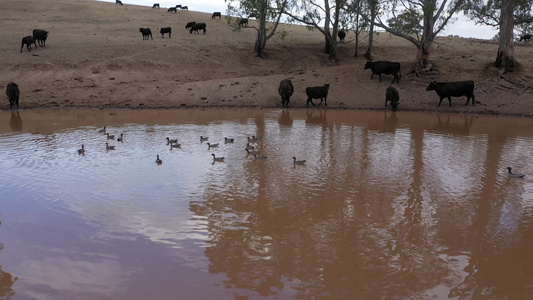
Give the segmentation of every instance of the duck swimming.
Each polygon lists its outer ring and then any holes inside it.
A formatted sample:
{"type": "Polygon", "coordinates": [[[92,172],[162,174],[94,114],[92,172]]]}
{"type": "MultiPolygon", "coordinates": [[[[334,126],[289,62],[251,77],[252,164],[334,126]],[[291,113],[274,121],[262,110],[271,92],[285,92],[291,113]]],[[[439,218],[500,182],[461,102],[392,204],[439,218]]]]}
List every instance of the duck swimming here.
{"type": "Polygon", "coordinates": [[[109,139],[113,139],[116,137],[113,135],[108,134],[110,133],[106,133],[108,141],[109,139]]]}
{"type": "Polygon", "coordinates": [[[208,144],[208,149],[211,148],[215,148],[219,146],[219,144],[218,143],[214,144],[210,144],[208,141],[207,146],[208,144]]]}
{"type": "Polygon", "coordinates": [[[167,143],[174,144],[172,143],[177,143],[178,141],[178,139],[169,139],[169,137],[166,138],[167,142],[167,143]]]}
{"type": "Polygon", "coordinates": [[[106,141],[106,150],[115,150],[115,146],[113,145],[109,145],[106,141]]]}
{"type": "Polygon", "coordinates": [[[84,146],[82,143],[81,147],[82,148],[78,150],[78,154],[84,154],[85,150],[84,151],[84,146]]]}
{"type": "Polygon", "coordinates": [[[213,156],[213,160],[216,161],[220,161],[218,162],[224,161],[225,157],[216,157],[214,153],[211,155],[213,156]]]}
{"type": "Polygon", "coordinates": [[[118,143],[119,142],[123,142],[123,134],[121,133],[119,138],[117,138],[118,143]]]}
{"type": "Polygon", "coordinates": [[[155,161],[157,164],[162,164],[162,160],[160,158],[158,154],[157,157],[155,161]]]}
{"type": "Polygon", "coordinates": [[[103,129],[98,130],[99,133],[106,133],[106,126],[104,126],[103,129]]]}
{"type": "Polygon", "coordinates": [[[507,167],[508,171],[508,176],[512,178],[522,178],[526,176],[524,174],[512,173],[512,169],[511,167],[507,167]]]}
{"type": "Polygon", "coordinates": [[[208,139],[208,137],[206,137],[200,136],[200,141],[207,141],[208,139]]]}
{"type": "Polygon", "coordinates": [[[296,160],[296,157],[293,157],[293,160],[294,164],[303,164],[307,161],[305,160],[296,160]]]}
{"type": "Polygon", "coordinates": [[[225,139],[224,137],[225,143],[233,143],[234,142],[234,138],[229,138],[225,137],[225,139]]]}

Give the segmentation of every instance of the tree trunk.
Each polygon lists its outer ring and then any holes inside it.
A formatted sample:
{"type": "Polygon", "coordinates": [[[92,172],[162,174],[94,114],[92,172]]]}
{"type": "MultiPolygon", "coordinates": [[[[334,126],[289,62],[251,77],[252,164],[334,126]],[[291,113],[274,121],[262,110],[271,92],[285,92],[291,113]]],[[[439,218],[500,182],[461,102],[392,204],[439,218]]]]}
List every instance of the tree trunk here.
{"type": "Polygon", "coordinates": [[[513,29],[514,31],[514,18],[513,14],[515,5],[515,0],[503,0],[501,9],[500,18],[499,45],[499,47],[496,60],[494,65],[500,69],[499,73],[502,74],[506,72],[513,72],[515,69],[517,63],[514,56],[513,29]]]}
{"type": "Polygon", "coordinates": [[[374,23],[376,12],[375,7],[372,6],[371,9],[371,20],[370,24],[369,33],[368,47],[364,55],[367,60],[372,60],[372,55],[373,39],[374,27],[374,23]]]}
{"type": "MultiPolygon", "coordinates": [[[[424,15],[423,28],[421,43],[417,45],[416,67],[419,71],[430,70],[432,66],[430,62],[430,56],[432,49],[434,38],[434,27],[435,21],[433,11],[432,11],[424,15]]],[[[431,2],[427,2],[426,5],[431,5],[431,2]]]]}
{"type": "Polygon", "coordinates": [[[264,50],[266,46],[267,37],[266,36],[266,21],[265,16],[261,15],[258,21],[259,21],[257,32],[257,38],[254,47],[253,54],[263,59],[265,55],[264,50]]]}

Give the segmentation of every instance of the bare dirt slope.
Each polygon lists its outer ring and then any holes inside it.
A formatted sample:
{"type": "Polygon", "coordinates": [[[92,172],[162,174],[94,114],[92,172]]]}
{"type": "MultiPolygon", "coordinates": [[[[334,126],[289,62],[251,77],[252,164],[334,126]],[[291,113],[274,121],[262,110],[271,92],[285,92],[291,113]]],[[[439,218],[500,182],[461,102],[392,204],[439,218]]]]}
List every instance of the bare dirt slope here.
{"type": "MultiPolygon", "coordinates": [[[[235,106],[282,107],[277,88],[282,79],[291,78],[296,90],[289,107],[306,107],[305,87],[330,83],[328,108],[384,109],[384,93],[393,76],[384,76],[381,84],[378,78],[370,79],[371,71],[362,69],[366,61],[362,56],[354,57],[354,34],[348,34],[345,44],[339,44],[339,62],[331,63],[323,52],[324,37],[317,31],[310,31],[304,26],[284,25],[280,28],[288,33],[283,40],[278,34],[268,41],[265,60],[252,56],[256,21],[251,20],[248,28],[236,32],[229,30],[225,19],[211,19],[211,14],[189,11],[167,12],[167,8],[155,9],[149,7],[131,5],[117,6],[112,3],[83,0],[3,0],[1,16],[2,29],[0,85],[3,89],[12,80],[21,88],[21,108],[77,107],[112,108],[175,108],[205,106],[235,106]],[[30,52],[25,48],[20,51],[22,37],[30,35],[35,28],[49,30],[49,36],[45,47],[38,47],[30,52]],[[191,34],[184,27],[190,21],[207,23],[207,34],[191,34]],[[153,40],[143,40],[138,27],[152,28],[153,40]],[[172,37],[161,37],[157,28],[172,26],[172,37]]],[[[375,38],[374,60],[392,60],[402,63],[402,77],[399,84],[393,84],[399,90],[401,99],[400,109],[449,112],[502,114],[526,116],[533,116],[533,94],[531,88],[524,88],[497,78],[497,70],[491,66],[497,51],[497,44],[491,41],[448,37],[438,37],[432,57],[435,74],[418,77],[409,74],[416,54],[415,47],[403,39],[382,32],[375,38]],[[450,109],[446,100],[437,108],[438,97],[434,91],[425,91],[426,86],[432,81],[475,80],[477,105],[465,107],[466,98],[454,98],[450,109]]],[[[516,73],[506,75],[512,80],[529,87],[533,86],[533,43],[517,43],[515,50],[520,67],[516,73]]],[[[10,109],[6,99],[0,109],[10,109]]],[[[358,52],[364,53],[365,45],[358,52]]]]}

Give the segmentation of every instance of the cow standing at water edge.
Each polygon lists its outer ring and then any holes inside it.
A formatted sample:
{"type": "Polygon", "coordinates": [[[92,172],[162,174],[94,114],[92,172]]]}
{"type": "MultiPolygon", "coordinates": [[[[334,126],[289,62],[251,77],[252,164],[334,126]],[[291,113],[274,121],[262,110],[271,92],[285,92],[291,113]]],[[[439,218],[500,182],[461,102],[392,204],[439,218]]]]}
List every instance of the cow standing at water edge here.
{"type": "Polygon", "coordinates": [[[321,100],[320,105],[324,101],[326,107],[327,105],[327,97],[329,89],[329,84],[325,84],[324,86],[306,87],[306,93],[308,97],[306,105],[308,108],[308,104],[311,103],[314,107],[315,105],[312,100],[313,99],[319,99],[321,100]]]}
{"type": "Polygon", "coordinates": [[[289,101],[290,103],[290,98],[292,95],[294,91],[293,85],[290,79],[285,79],[280,82],[280,84],[278,90],[280,97],[281,95],[282,103],[282,107],[288,107],[289,101]]]}
{"type": "Polygon", "coordinates": [[[427,91],[434,90],[436,91],[440,98],[438,106],[439,106],[444,98],[448,98],[449,102],[449,106],[451,106],[451,97],[457,97],[466,96],[467,100],[466,104],[467,106],[472,97],[472,105],[475,106],[475,102],[474,87],[475,86],[474,81],[468,81],[446,82],[440,82],[432,81],[426,89],[427,91]]]}
{"type": "Polygon", "coordinates": [[[19,107],[19,103],[20,91],[17,84],[13,82],[10,82],[7,86],[6,90],[6,94],[9,100],[10,106],[10,108],[11,110],[16,103],[17,108],[19,107]]]}
{"type": "Polygon", "coordinates": [[[375,74],[378,74],[381,82],[381,74],[394,75],[393,82],[392,80],[391,85],[395,80],[399,85],[399,80],[401,77],[400,71],[401,67],[400,63],[396,62],[384,61],[379,61],[373,62],[368,60],[365,65],[364,69],[372,69],[372,74],[370,79],[372,79],[375,74]]]}
{"type": "Polygon", "coordinates": [[[392,86],[389,86],[386,90],[385,107],[387,106],[387,102],[391,101],[390,102],[392,107],[392,111],[396,111],[399,103],[399,94],[397,90],[392,86]]]}

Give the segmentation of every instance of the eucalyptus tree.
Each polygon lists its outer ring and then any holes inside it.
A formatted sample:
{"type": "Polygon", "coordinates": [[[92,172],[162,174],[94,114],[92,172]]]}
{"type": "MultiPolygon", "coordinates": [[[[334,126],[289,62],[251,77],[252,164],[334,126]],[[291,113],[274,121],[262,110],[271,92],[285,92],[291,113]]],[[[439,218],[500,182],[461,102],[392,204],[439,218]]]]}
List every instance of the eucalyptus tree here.
{"type": "Polygon", "coordinates": [[[322,0],[322,3],[315,2],[314,0],[292,0],[291,10],[287,10],[286,14],[294,20],[313,27],[321,32],[325,38],[325,53],[329,54],[329,58],[332,62],[337,59],[337,34],[339,30],[340,15],[346,4],[349,0],[322,0]]]}
{"type": "MultiPolygon", "coordinates": [[[[382,19],[382,13],[377,14],[373,23],[377,26],[384,29],[391,34],[401,37],[411,42],[417,49],[415,64],[415,68],[417,72],[429,69],[431,68],[430,59],[433,47],[435,37],[448,25],[454,15],[461,7],[465,0],[387,0],[379,4],[388,6],[387,12],[390,17],[385,23],[382,19]]],[[[366,19],[371,22],[371,17],[367,15],[366,19]]]]}
{"type": "Polygon", "coordinates": [[[364,30],[368,30],[370,23],[365,20],[362,16],[362,14],[367,8],[366,6],[367,0],[352,0],[347,2],[344,9],[344,13],[340,15],[340,27],[344,30],[352,30],[355,34],[355,47],[354,56],[357,57],[358,53],[359,39],[364,30]]]}
{"type": "MultiPolygon", "coordinates": [[[[257,20],[258,24],[257,27],[252,26],[257,32],[256,40],[254,45],[253,54],[262,58],[265,56],[265,49],[267,41],[275,34],[284,11],[289,3],[288,0],[224,0],[227,4],[227,14],[235,16],[246,17],[254,16],[257,20]]],[[[236,25],[231,25],[231,18],[228,18],[228,24],[235,29],[237,29],[236,25]]]]}
{"type": "Polygon", "coordinates": [[[523,28],[528,28],[533,22],[533,9],[532,11],[533,0],[466,0],[467,2],[464,9],[465,13],[478,24],[483,24],[499,28],[499,32],[498,36],[499,46],[498,51],[494,65],[499,68],[499,74],[514,71],[517,64],[515,57],[513,39],[515,26],[523,28]]]}

